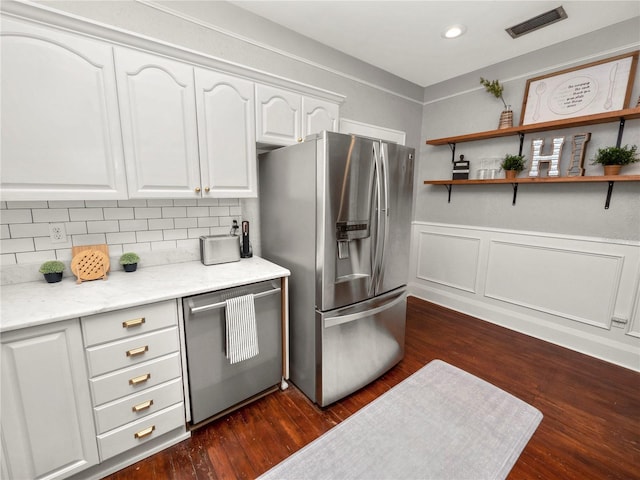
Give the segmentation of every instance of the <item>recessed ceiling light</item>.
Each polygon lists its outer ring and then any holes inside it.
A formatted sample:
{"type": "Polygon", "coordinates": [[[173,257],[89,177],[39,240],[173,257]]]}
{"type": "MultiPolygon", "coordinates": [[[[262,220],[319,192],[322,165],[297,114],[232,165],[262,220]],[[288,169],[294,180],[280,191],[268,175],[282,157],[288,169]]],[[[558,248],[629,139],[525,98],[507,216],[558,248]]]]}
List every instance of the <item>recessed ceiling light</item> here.
{"type": "Polygon", "coordinates": [[[456,38],[462,35],[466,32],[466,27],[463,25],[453,25],[449,27],[441,34],[443,38],[450,39],[456,38]]]}

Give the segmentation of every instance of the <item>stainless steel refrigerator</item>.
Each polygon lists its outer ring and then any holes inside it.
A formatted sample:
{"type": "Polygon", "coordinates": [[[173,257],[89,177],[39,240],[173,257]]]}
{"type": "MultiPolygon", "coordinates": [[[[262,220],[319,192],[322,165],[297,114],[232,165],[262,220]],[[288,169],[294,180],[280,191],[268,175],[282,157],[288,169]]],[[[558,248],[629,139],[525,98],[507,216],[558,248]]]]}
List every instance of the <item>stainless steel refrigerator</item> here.
{"type": "Polygon", "coordinates": [[[404,355],[404,343],[414,160],[414,149],[368,138],[322,131],[299,144],[274,150],[259,156],[259,192],[262,256],[291,270],[289,285],[290,331],[290,379],[312,400],[322,407],[332,403],[373,381],[401,360],[404,355]]]}

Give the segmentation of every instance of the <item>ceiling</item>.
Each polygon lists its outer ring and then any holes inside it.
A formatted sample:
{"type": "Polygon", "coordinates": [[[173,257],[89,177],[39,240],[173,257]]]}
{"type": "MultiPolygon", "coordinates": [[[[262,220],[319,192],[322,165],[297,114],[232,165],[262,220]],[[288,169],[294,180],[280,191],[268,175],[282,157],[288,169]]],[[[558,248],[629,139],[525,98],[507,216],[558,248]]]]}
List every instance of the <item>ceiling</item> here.
{"type": "Polygon", "coordinates": [[[237,6],[419,85],[425,87],[548,46],[555,44],[634,17],[638,20],[638,34],[640,42],[640,1],[590,1],[519,1],[353,1],[311,0],[283,1],[263,0],[257,1],[241,0],[232,2],[237,6]],[[505,29],[563,5],[569,18],[514,39],[506,33],[505,29]],[[446,27],[455,24],[464,24],[467,33],[456,39],[445,39],[440,35],[446,27]]]}

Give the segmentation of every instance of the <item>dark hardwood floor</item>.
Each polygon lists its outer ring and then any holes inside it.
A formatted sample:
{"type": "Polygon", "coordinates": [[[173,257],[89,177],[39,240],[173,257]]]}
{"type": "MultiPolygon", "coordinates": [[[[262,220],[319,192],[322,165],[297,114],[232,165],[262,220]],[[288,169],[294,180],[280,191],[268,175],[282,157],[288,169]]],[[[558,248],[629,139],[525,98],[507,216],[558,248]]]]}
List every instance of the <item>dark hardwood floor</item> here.
{"type": "Polygon", "coordinates": [[[140,479],[253,479],[326,431],[434,359],[441,359],[498,386],[541,410],[544,418],[509,475],[509,479],[640,479],[640,374],[491,324],[411,297],[408,301],[406,356],[398,365],[367,387],[325,409],[321,409],[311,403],[294,387],[271,394],[194,432],[192,438],[107,477],[113,480],[140,479]]]}

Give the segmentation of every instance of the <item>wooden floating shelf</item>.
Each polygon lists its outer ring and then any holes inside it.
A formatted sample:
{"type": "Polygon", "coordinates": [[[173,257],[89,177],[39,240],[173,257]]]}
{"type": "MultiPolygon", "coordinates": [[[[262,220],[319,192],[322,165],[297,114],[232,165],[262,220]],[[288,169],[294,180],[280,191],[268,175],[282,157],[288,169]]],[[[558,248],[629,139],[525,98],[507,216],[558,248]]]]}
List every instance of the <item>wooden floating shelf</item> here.
{"type": "Polygon", "coordinates": [[[513,188],[513,196],[512,205],[516,204],[518,184],[572,183],[585,183],[608,182],[608,189],[604,208],[609,209],[613,187],[615,182],[640,182],[640,175],[615,175],[613,176],[587,176],[565,177],[526,177],[510,179],[503,178],[497,179],[465,179],[455,180],[425,180],[423,184],[440,185],[445,186],[448,192],[448,204],[451,200],[451,194],[453,185],[475,185],[498,184],[510,184],[513,188]]]}
{"type": "Polygon", "coordinates": [[[636,107],[610,112],[559,120],[533,124],[516,126],[504,129],[500,129],[449,137],[429,140],[425,141],[427,145],[445,145],[510,136],[567,128],[593,125],[604,123],[610,123],[616,120],[627,120],[640,118],[640,107],[636,107]]]}
{"type": "Polygon", "coordinates": [[[572,183],[607,182],[627,182],[640,181],[640,175],[616,175],[612,176],[587,176],[565,177],[519,177],[512,179],[501,178],[495,179],[440,180],[425,180],[423,184],[444,185],[463,185],[496,184],[512,184],[516,183],[521,184],[558,183],[572,183]]]}

